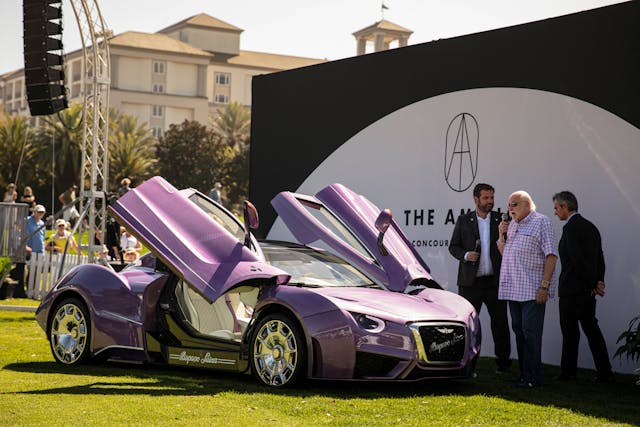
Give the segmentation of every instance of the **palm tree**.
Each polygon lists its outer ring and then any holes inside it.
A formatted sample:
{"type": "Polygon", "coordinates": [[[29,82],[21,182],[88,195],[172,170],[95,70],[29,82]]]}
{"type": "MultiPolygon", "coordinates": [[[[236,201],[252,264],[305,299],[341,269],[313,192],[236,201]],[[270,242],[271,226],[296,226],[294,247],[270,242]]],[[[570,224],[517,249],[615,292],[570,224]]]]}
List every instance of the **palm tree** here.
{"type": "Polygon", "coordinates": [[[231,155],[227,157],[225,164],[225,175],[217,177],[217,180],[223,181],[225,195],[229,206],[239,209],[242,203],[248,196],[249,170],[249,140],[251,120],[250,111],[237,102],[232,102],[223,109],[218,111],[218,115],[212,120],[214,133],[232,149],[231,155]]]}
{"type": "Polygon", "coordinates": [[[20,179],[29,181],[29,185],[38,185],[33,180],[36,178],[37,158],[39,150],[37,142],[30,130],[27,119],[22,116],[11,117],[3,112],[0,115],[0,169],[3,173],[0,176],[0,188],[5,188],[6,184],[17,181],[20,179]]]}
{"type": "Polygon", "coordinates": [[[113,178],[111,186],[114,190],[122,178],[128,177],[134,182],[139,182],[153,175],[157,161],[155,154],[156,140],[152,135],[150,130],[146,125],[138,123],[137,117],[126,114],[121,114],[114,110],[110,115],[113,119],[109,139],[109,176],[113,178]]]}
{"type": "Polygon", "coordinates": [[[44,125],[37,132],[39,143],[48,148],[41,150],[40,159],[41,164],[50,164],[54,161],[54,168],[55,180],[59,188],[67,189],[71,184],[77,184],[80,179],[82,156],[83,126],[82,128],[83,114],[82,104],[73,103],[70,107],[54,115],[43,117],[44,125]]]}
{"type": "Polygon", "coordinates": [[[246,108],[237,102],[230,102],[223,110],[218,109],[218,114],[212,121],[213,128],[216,134],[222,137],[231,147],[238,148],[248,143],[250,130],[251,118],[250,111],[246,108]]]}

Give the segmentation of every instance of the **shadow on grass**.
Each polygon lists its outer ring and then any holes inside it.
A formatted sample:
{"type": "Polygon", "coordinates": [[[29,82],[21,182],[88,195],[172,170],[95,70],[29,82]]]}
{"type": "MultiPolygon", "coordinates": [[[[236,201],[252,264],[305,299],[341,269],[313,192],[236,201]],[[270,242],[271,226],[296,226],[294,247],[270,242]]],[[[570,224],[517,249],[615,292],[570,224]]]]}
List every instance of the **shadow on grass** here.
{"type": "MultiPolygon", "coordinates": [[[[165,396],[169,395],[188,396],[213,395],[224,392],[251,394],[272,393],[292,397],[307,398],[318,396],[340,399],[410,398],[415,397],[444,396],[461,397],[484,396],[537,405],[565,408],[581,414],[634,425],[640,424],[640,388],[635,386],[633,376],[620,374],[614,384],[597,384],[582,380],[570,382],[555,382],[551,378],[559,372],[557,367],[544,366],[543,374],[547,384],[537,389],[527,390],[513,388],[509,382],[513,374],[496,375],[493,371],[494,364],[493,359],[482,359],[478,366],[479,378],[464,380],[436,380],[404,383],[374,382],[309,381],[298,387],[275,390],[259,385],[250,375],[156,365],[135,365],[116,363],[67,367],[51,362],[16,363],[7,365],[2,369],[35,374],[54,374],[105,377],[87,384],[65,387],[58,387],[22,392],[17,394],[125,395],[165,396]]],[[[581,370],[582,378],[589,378],[593,371],[581,370]]]]}

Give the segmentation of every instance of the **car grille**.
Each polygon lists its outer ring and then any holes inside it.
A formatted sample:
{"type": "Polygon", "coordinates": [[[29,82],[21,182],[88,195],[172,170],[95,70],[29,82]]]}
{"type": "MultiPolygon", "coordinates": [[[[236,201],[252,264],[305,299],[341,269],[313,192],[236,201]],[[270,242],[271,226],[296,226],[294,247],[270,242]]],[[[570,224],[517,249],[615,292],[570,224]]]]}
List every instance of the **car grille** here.
{"type": "Polygon", "coordinates": [[[466,329],[464,325],[455,323],[417,323],[410,326],[417,344],[420,358],[423,363],[443,365],[446,364],[457,364],[461,362],[465,354],[466,342],[466,329]]]}

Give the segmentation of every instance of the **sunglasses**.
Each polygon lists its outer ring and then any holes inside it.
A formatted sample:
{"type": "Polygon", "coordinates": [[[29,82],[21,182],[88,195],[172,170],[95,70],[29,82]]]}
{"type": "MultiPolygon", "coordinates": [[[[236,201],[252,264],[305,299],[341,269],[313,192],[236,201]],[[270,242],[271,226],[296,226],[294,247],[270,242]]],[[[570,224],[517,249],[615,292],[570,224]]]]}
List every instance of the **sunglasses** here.
{"type": "Polygon", "coordinates": [[[512,202],[507,205],[510,207],[516,207],[522,202],[512,202]]]}

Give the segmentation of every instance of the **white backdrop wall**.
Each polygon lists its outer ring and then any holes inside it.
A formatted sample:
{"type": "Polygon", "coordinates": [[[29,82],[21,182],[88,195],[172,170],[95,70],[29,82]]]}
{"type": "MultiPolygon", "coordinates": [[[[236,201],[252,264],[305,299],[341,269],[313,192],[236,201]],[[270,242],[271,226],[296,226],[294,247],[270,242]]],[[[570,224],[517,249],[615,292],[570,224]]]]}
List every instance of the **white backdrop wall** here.
{"type": "MultiPolygon", "coordinates": [[[[296,191],[311,195],[332,182],[340,182],[368,197],[381,208],[391,208],[395,219],[432,269],[433,277],[446,289],[456,292],[457,261],[448,253],[448,242],[460,211],[473,208],[472,188],[479,182],[488,182],[496,188],[496,209],[506,210],[506,201],[511,192],[523,189],[531,194],[540,212],[549,216],[555,225],[556,241],[560,239],[563,223],[553,216],[551,196],[556,192],[569,189],[577,196],[581,213],[597,225],[602,235],[606,266],[607,295],[598,301],[597,312],[611,357],[617,348],[616,340],[632,318],[640,313],[640,263],[635,259],[640,240],[640,130],[607,111],[577,99],[545,91],[510,88],[488,88],[460,91],[426,99],[400,109],[373,123],[348,140],[314,170],[296,191]],[[461,135],[466,135],[470,155],[453,155],[453,149],[461,135]],[[452,155],[457,156],[451,167],[448,183],[444,175],[452,155]],[[461,113],[465,116],[466,132],[459,134],[461,113]],[[453,191],[461,182],[466,191],[453,191]]],[[[558,316],[558,302],[556,298],[547,304],[543,345],[543,362],[560,365],[561,337],[558,316]]],[[[494,355],[486,308],[481,313],[483,328],[483,355],[494,355]]],[[[579,366],[593,369],[593,361],[584,335],[580,343],[579,366]]],[[[290,236],[279,218],[269,232],[268,238],[286,238],[290,236]]],[[[624,359],[612,359],[613,370],[631,373],[636,366],[624,359]]],[[[514,339],[512,355],[516,356],[514,339]]]]}

